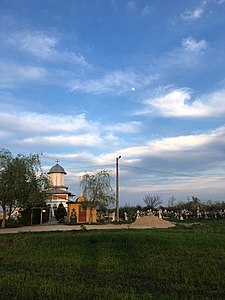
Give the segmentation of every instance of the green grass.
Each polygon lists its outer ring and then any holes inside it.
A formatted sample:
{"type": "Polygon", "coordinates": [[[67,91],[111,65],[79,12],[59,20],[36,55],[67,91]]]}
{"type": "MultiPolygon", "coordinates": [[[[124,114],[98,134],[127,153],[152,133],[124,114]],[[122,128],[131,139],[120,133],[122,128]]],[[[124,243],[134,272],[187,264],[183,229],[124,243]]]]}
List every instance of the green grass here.
{"type": "Polygon", "coordinates": [[[225,299],[225,220],[215,220],[192,225],[182,223],[171,229],[131,230],[105,230],[81,232],[77,231],[66,232],[22,233],[11,235],[0,235],[0,299],[225,299]]]}

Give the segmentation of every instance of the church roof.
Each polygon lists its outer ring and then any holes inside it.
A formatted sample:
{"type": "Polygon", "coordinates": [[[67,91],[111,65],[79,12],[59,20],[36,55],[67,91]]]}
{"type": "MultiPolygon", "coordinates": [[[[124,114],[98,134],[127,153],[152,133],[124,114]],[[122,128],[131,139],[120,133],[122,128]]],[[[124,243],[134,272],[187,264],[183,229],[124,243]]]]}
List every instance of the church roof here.
{"type": "Polygon", "coordinates": [[[45,193],[50,194],[69,194],[71,193],[66,190],[59,189],[55,188],[54,190],[54,188],[49,190],[45,193]]]}
{"type": "Polygon", "coordinates": [[[60,194],[68,194],[70,196],[75,196],[75,194],[73,194],[73,193],[66,190],[59,189],[55,188],[51,188],[53,189],[48,189],[50,190],[46,191],[46,194],[50,195],[55,194],[55,195],[60,194]]]}
{"type": "Polygon", "coordinates": [[[62,166],[61,167],[58,163],[50,169],[48,173],[48,174],[53,173],[62,173],[66,175],[67,174],[62,166]]]}

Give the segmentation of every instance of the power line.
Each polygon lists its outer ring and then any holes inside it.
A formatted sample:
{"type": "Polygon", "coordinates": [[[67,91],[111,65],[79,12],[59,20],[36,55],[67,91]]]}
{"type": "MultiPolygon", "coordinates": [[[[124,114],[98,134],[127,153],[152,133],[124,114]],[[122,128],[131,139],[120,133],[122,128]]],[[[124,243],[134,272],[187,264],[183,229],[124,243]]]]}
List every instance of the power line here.
{"type": "Polygon", "coordinates": [[[153,169],[144,168],[140,167],[136,167],[122,164],[119,165],[122,166],[129,168],[142,170],[150,172],[160,173],[163,174],[176,176],[181,177],[192,177],[190,178],[199,177],[209,177],[216,176],[216,177],[219,175],[194,175],[179,173],[165,171],[161,171],[153,169]]]}
{"type": "MultiPolygon", "coordinates": [[[[158,170],[154,169],[138,167],[131,166],[124,164],[120,164],[120,166],[127,168],[135,169],[139,170],[143,170],[149,172],[157,173],[167,175],[171,175],[179,177],[183,177],[196,178],[196,177],[201,178],[209,178],[207,177],[213,178],[211,177],[218,178],[222,178],[224,177],[222,173],[220,177],[219,174],[198,175],[194,175],[188,174],[180,173],[165,171],[158,170]]],[[[94,165],[79,167],[73,167],[69,169],[74,170],[86,169],[86,170],[94,168],[98,168],[98,169],[106,167],[110,167],[114,168],[116,166],[113,164],[106,164],[102,165],[94,165]]]]}
{"type": "Polygon", "coordinates": [[[114,164],[107,164],[103,165],[96,165],[81,167],[73,167],[69,169],[86,169],[93,168],[97,168],[110,167],[108,166],[113,167],[114,167],[114,164]]]}

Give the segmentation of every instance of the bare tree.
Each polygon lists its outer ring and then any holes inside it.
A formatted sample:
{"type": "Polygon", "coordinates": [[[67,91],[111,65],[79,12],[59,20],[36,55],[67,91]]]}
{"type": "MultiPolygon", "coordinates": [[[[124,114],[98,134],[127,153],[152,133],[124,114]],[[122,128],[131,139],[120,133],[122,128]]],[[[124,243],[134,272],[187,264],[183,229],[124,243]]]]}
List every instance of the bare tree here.
{"type": "Polygon", "coordinates": [[[154,195],[146,194],[143,199],[146,205],[147,206],[151,209],[153,209],[159,206],[162,202],[160,199],[160,196],[158,195],[154,195]]]}
{"type": "Polygon", "coordinates": [[[171,196],[168,201],[168,207],[170,207],[170,208],[174,207],[176,200],[174,196],[171,196]]]}

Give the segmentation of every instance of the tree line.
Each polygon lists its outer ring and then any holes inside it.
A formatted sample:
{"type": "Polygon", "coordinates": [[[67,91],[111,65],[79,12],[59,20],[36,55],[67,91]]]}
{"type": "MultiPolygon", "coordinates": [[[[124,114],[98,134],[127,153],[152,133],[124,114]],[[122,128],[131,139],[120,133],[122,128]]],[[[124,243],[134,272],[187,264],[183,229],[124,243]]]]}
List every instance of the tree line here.
{"type": "Polygon", "coordinates": [[[120,218],[124,220],[124,213],[128,214],[128,220],[135,220],[136,214],[138,210],[145,213],[150,210],[156,215],[158,215],[158,211],[161,210],[164,217],[180,219],[180,216],[182,219],[187,218],[205,218],[203,219],[212,218],[225,218],[225,201],[215,201],[211,200],[203,201],[195,196],[188,197],[186,201],[182,201],[176,200],[174,196],[169,198],[168,205],[164,205],[160,198],[160,195],[156,194],[149,194],[144,195],[143,199],[144,205],[140,205],[132,206],[128,204],[120,208],[120,218]]]}

